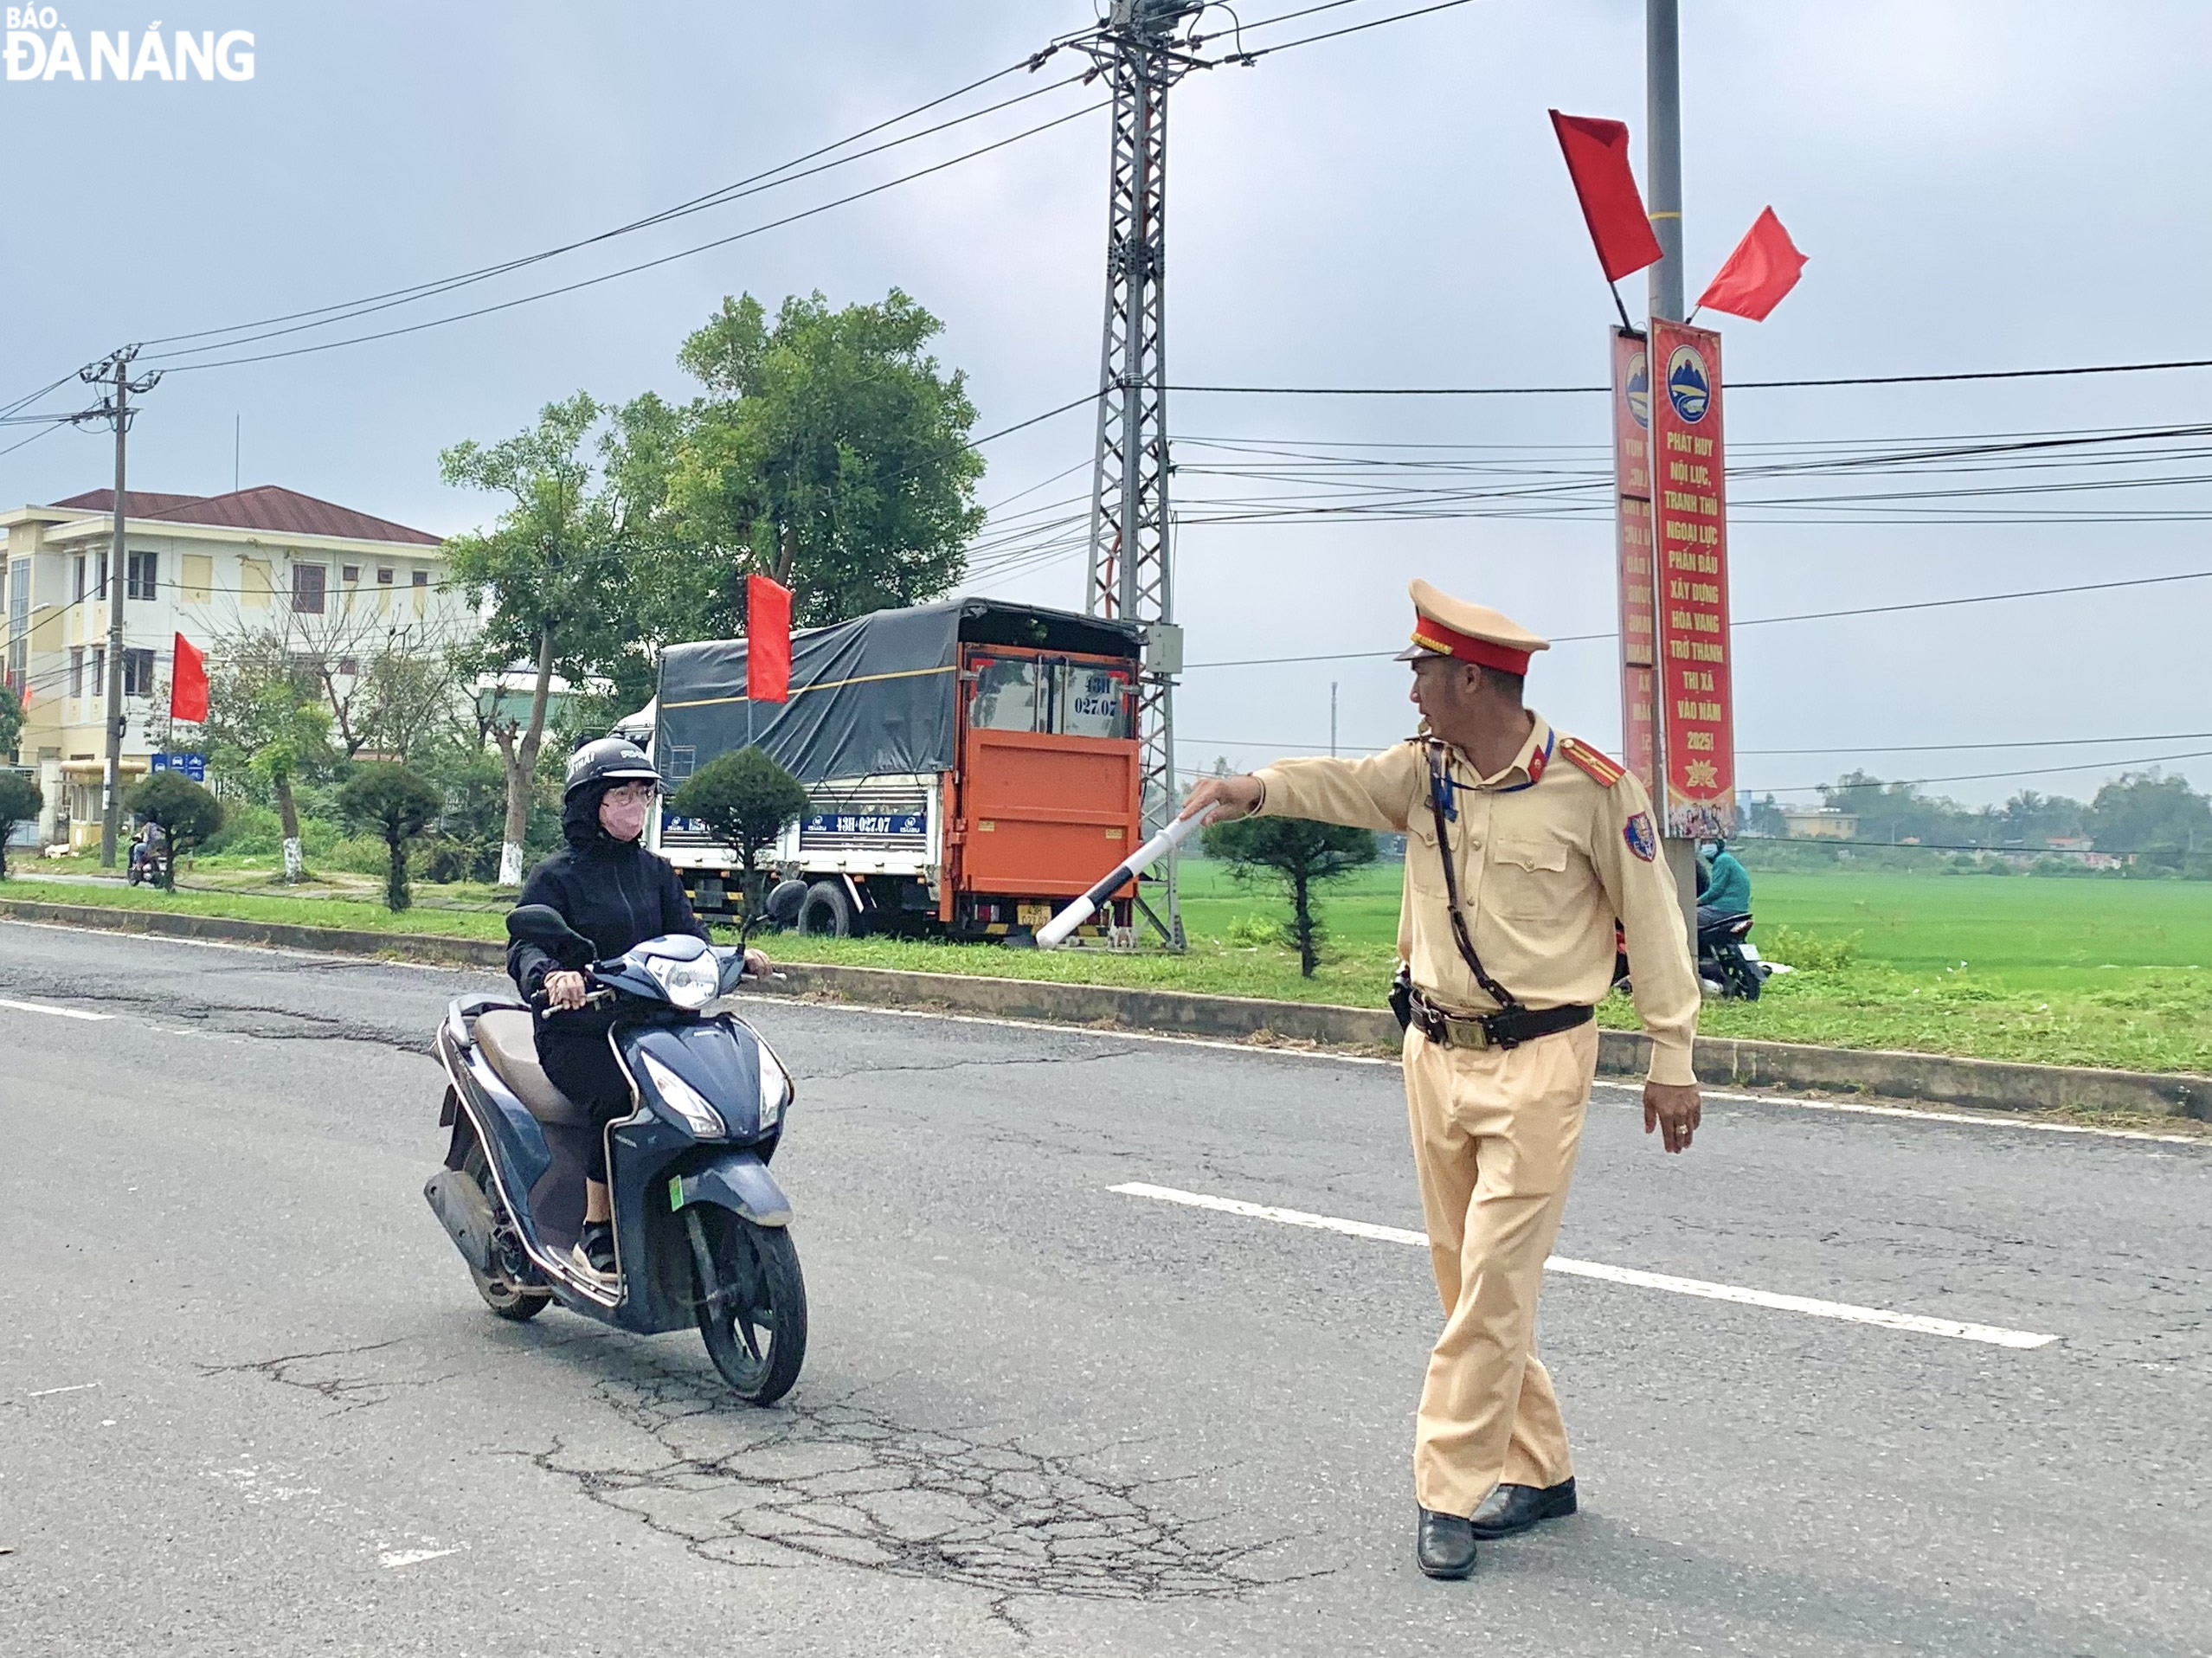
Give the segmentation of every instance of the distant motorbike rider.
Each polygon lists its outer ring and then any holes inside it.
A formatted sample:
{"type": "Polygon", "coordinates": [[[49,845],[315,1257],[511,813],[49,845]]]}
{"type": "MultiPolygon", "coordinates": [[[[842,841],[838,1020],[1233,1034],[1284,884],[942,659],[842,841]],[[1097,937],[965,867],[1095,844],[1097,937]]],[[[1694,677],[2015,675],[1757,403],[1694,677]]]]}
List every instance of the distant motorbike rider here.
{"type": "Polygon", "coordinates": [[[1715,839],[1701,847],[1701,879],[1698,896],[1699,922],[1701,928],[1719,918],[1751,913],[1752,890],[1746,869],[1727,847],[1726,840],[1715,839]]]}
{"type": "MultiPolygon", "coordinates": [[[[708,939],[671,864],[643,847],[641,838],[663,785],[648,755],[628,741],[609,737],[586,743],[571,756],[566,771],[562,823],[567,846],[532,869],[518,903],[549,905],[592,944],[595,959],[617,957],[646,939],[680,933],[708,939]]],[[[597,1128],[588,1164],[584,1223],[571,1257],[578,1269],[610,1281],[616,1267],[603,1129],[633,1109],[633,1092],[610,1044],[611,1011],[585,1006],[586,980],[536,945],[519,940],[510,946],[507,969],[525,998],[543,991],[551,1017],[540,1016],[536,1033],[538,1058],[550,1080],[571,1100],[589,1111],[597,1128]]],[[[749,971],[764,974],[768,963],[758,952],[748,952],[749,971]]]]}
{"type": "Polygon", "coordinates": [[[129,865],[131,869],[150,874],[149,865],[163,853],[167,845],[166,832],[158,823],[148,819],[141,827],[130,847],[129,865]]]}

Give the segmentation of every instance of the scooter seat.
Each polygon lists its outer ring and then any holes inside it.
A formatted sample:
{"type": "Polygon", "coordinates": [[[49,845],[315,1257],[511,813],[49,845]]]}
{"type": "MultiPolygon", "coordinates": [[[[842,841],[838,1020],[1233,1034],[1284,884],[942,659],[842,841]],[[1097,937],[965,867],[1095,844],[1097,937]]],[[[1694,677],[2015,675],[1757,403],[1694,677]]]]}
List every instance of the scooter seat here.
{"type": "Polygon", "coordinates": [[[540,1064],[535,1045],[533,1016],[520,1009],[492,1009],[479,1015],[474,1021],[473,1038],[491,1066],[542,1125],[588,1128],[593,1126],[589,1114],[572,1102],[552,1083],[540,1064]]]}

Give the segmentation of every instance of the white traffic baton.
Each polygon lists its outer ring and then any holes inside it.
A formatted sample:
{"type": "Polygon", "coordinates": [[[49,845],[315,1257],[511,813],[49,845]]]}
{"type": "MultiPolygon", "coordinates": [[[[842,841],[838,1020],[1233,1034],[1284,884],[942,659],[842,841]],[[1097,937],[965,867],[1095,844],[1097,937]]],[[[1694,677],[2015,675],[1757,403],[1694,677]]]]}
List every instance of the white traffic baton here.
{"type": "Polygon", "coordinates": [[[1204,814],[1178,819],[1145,843],[1089,890],[1061,910],[1034,935],[1038,948],[1053,948],[1063,945],[1074,930],[1094,915],[1109,900],[1112,894],[1138,876],[1201,826],[1204,814]]]}

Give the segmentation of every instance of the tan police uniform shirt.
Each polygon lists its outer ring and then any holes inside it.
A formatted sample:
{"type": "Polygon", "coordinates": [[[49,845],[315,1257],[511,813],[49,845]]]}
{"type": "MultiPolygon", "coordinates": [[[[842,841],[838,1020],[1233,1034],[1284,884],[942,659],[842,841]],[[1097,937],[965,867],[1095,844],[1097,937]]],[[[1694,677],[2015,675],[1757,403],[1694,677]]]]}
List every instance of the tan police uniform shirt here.
{"type": "MultiPolygon", "coordinates": [[[[1626,772],[1609,786],[1559,751],[1559,736],[1540,716],[1527,743],[1503,772],[1482,778],[1460,750],[1447,749],[1458,814],[1447,821],[1461,899],[1476,951],[1491,978],[1533,1009],[1598,1002],[1610,992],[1617,917],[1625,934],[1637,1012],[1653,1044],[1649,1081],[1682,1085],[1694,1082],[1692,1046],[1701,997],[1674,880],[1662,858],[1645,789],[1626,772]]],[[[1281,761],[1257,773],[1266,790],[1260,813],[1404,832],[1409,836],[1398,948],[1419,989],[1449,1011],[1482,1013],[1497,1005],[1477,984],[1456,944],[1430,797],[1426,745],[1411,740],[1365,759],[1307,758],[1281,761]]]]}

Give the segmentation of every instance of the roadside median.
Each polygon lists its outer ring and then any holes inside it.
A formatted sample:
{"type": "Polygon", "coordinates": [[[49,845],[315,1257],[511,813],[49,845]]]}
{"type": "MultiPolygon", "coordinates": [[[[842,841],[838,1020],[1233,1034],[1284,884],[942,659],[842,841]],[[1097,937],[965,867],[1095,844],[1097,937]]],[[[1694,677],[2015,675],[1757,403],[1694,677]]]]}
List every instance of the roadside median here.
{"type": "MultiPolygon", "coordinates": [[[[1386,1010],[1102,985],[813,963],[788,963],[775,993],[869,1006],[1175,1035],[1261,1045],[1305,1045],[1379,1055],[1395,1053],[1401,1038],[1386,1010]]],[[[2212,1076],[2044,1065],[1928,1054],[1701,1037],[1695,1068],[1702,1083],[2016,1112],[2088,1111],[2212,1121],[2212,1076]]],[[[117,906],[70,904],[0,897],[0,916],[57,925],[504,972],[505,949],[497,940],[331,928],[117,906]]],[[[1609,1076],[1636,1077],[1645,1067],[1645,1040],[1631,1031],[1601,1031],[1599,1070],[1609,1076]]]]}

